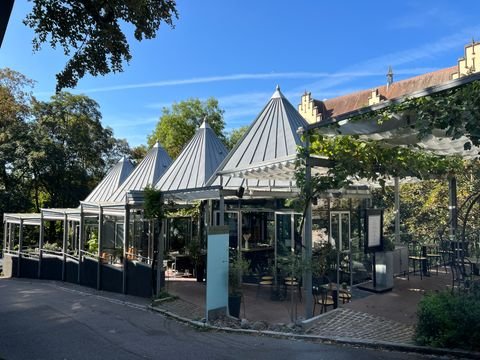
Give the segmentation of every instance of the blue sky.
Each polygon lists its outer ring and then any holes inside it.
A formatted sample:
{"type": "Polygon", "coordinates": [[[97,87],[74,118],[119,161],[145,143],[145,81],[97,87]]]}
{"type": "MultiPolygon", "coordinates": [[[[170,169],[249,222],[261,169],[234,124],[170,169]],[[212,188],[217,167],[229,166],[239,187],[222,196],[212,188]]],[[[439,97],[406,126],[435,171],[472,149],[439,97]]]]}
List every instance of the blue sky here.
{"type": "MultiPolygon", "coordinates": [[[[370,1],[210,0],[197,1],[177,0],[179,16],[174,30],[164,25],[156,39],[136,43],[127,26],[133,58],[123,73],[94,78],[89,76],[80,81],[73,93],[83,93],[93,98],[100,104],[104,125],[113,128],[116,137],[127,139],[132,147],[146,142],[146,136],[152,132],[164,106],[193,97],[204,99],[212,96],[217,98],[224,109],[227,130],[250,124],[269,99],[278,83],[290,102],[296,107],[304,90],[311,91],[314,98],[323,99],[384,84],[388,66],[392,65],[396,80],[455,65],[457,59],[463,55],[464,45],[473,38],[480,39],[480,1],[370,1]]],[[[55,86],[55,74],[62,69],[66,61],[60,48],[54,51],[45,45],[40,52],[32,53],[31,41],[34,33],[21,23],[32,5],[24,0],[17,0],[15,4],[0,53],[0,67],[10,67],[37,81],[34,92],[39,99],[46,100],[53,94],[55,86]]]]}

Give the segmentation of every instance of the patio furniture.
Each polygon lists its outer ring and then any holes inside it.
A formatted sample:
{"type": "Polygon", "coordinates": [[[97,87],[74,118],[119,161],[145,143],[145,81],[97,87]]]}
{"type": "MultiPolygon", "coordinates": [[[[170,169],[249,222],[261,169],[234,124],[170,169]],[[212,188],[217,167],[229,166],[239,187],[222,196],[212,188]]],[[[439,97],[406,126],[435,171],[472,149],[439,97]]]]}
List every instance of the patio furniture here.
{"type": "MultiPolygon", "coordinates": [[[[410,264],[412,264],[413,270],[413,276],[416,273],[417,265],[419,270],[421,279],[423,279],[423,275],[428,275],[428,269],[426,252],[426,248],[422,246],[417,242],[413,241],[408,244],[408,248],[409,270],[410,270],[410,264]]],[[[407,271],[407,278],[409,278],[410,271],[407,271]]]]}
{"type": "Polygon", "coordinates": [[[438,245],[434,244],[429,244],[431,245],[426,245],[426,254],[428,265],[427,263],[428,269],[432,269],[432,265],[435,266],[436,272],[437,277],[438,275],[438,270],[439,264],[442,260],[442,256],[439,249],[438,245]]]}
{"type": "Polygon", "coordinates": [[[313,286],[312,288],[312,292],[314,300],[313,315],[315,315],[316,304],[320,305],[320,314],[327,311],[327,310],[330,305],[333,309],[334,308],[335,302],[332,293],[331,289],[323,287],[324,286],[313,286]]]}
{"type": "Polygon", "coordinates": [[[273,283],[274,277],[270,275],[264,275],[266,276],[261,276],[258,282],[256,294],[257,299],[261,288],[266,288],[267,286],[270,290],[271,291],[273,287],[273,283]]]}
{"type": "Polygon", "coordinates": [[[302,296],[300,287],[300,283],[296,277],[294,277],[288,276],[284,278],[284,293],[286,298],[287,296],[288,291],[295,292],[297,291],[300,302],[302,301],[302,296]]]}
{"type": "Polygon", "coordinates": [[[342,299],[342,304],[349,303],[351,300],[352,296],[351,292],[347,289],[340,289],[339,292],[338,296],[341,301],[342,299]]]}

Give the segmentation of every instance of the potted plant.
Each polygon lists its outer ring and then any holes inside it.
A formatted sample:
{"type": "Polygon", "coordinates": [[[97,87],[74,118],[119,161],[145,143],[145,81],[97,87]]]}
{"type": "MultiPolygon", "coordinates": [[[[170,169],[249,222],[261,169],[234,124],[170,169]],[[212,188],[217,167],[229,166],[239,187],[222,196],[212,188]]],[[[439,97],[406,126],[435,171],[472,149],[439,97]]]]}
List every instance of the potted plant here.
{"type": "Polygon", "coordinates": [[[238,318],[240,314],[240,309],[242,294],[241,287],[242,283],[241,279],[244,272],[248,271],[250,263],[241,256],[234,256],[231,260],[229,266],[229,272],[228,276],[229,282],[229,296],[228,301],[229,313],[230,315],[238,318]]]}

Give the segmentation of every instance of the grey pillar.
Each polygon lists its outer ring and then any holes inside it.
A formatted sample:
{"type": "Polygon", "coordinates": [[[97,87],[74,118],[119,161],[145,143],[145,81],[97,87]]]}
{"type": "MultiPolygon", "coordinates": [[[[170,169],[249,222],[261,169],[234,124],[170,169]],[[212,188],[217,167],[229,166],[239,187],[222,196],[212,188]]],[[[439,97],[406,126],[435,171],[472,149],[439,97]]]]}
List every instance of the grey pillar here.
{"type": "Polygon", "coordinates": [[[43,258],[43,254],[44,234],[44,225],[43,212],[41,212],[40,215],[40,220],[39,239],[39,254],[38,271],[38,275],[37,275],[39,279],[41,278],[42,262],[43,258]]]}
{"type": "Polygon", "coordinates": [[[223,185],[223,176],[220,176],[220,182],[221,188],[220,192],[219,211],[219,224],[220,226],[224,226],[224,204],[223,185]]]}
{"type": "Polygon", "coordinates": [[[99,206],[98,227],[98,253],[97,258],[98,256],[97,273],[97,290],[101,290],[101,273],[102,261],[101,254],[102,256],[103,228],[103,210],[102,206],[99,206]]]}
{"type": "Polygon", "coordinates": [[[129,237],[130,209],[128,204],[126,204],[125,207],[124,217],[123,242],[123,270],[122,289],[124,294],[128,293],[127,292],[127,277],[128,263],[127,259],[128,241],[129,237]]]}
{"type": "MultiPolygon", "coordinates": [[[[156,285],[156,289],[157,297],[160,293],[162,288],[161,276],[163,271],[163,260],[164,248],[163,231],[163,227],[160,221],[157,220],[156,223],[159,227],[158,238],[157,240],[158,242],[157,250],[158,248],[157,261],[157,268],[156,285]]],[[[155,231],[155,225],[154,227],[154,233],[155,231]]]]}
{"type": "Polygon", "coordinates": [[[80,215],[79,226],[78,247],[78,269],[77,280],[79,285],[81,282],[82,256],[82,252],[84,248],[84,241],[85,231],[84,227],[85,225],[85,221],[83,209],[83,205],[80,205],[80,215]]]}
{"type": "Polygon", "coordinates": [[[3,222],[3,254],[5,254],[7,242],[7,231],[8,231],[7,227],[7,222],[5,219],[3,222]]]}
{"type": "Polygon", "coordinates": [[[63,236],[62,257],[62,281],[66,281],[66,254],[67,250],[68,232],[68,219],[67,214],[64,214],[63,227],[63,236]]]}
{"type": "Polygon", "coordinates": [[[23,219],[20,220],[19,237],[19,243],[18,254],[17,273],[17,277],[20,277],[20,270],[21,266],[20,266],[22,254],[21,254],[23,243],[23,219]]]}
{"type": "Polygon", "coordinates": [[[400,189],[399,182],[399,178],[395,176],[394,181],[394,188],[395,202],[394,206],[395,224],[395,242],[398,243],[400,242],[400,195],[399,193],[400,189]]]}
{"type": "MultiPolygon", "coordinates": [[[[304,254],[306,263],[310,262],[312,258],[312,215],[311,192],[310,186],[311,178],[311,167],[309,155],[309,149],[310,143],[308,135],[306,137],[306,146],[308,157],[306,163],[306,172],[305,177],[306,187],[310,193],[307,195],[308,202],[306,205],[306,211],[304,225],[304,237],[305,249],[304,254]]],[[[308,318],[312,317],[313,311],[312,279],[312,271],[310,267],[307,267],[303,281],[305,293],[305,317],[308,318]]]]}

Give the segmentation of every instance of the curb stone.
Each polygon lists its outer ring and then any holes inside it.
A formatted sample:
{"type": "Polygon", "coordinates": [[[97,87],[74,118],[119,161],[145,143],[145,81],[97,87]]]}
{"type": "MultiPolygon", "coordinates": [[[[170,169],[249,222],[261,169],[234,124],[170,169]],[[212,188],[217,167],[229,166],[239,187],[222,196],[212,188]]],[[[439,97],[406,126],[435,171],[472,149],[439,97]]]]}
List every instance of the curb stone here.
{"type": "Polygon", "coordinates": [[[367,348],[406,352],[430,355],[448,356],[467,359],[480,359],[480,352],[470,352],[462,350],[447,349],[413,345],[402,344],[384,341],[377,341],[349,338],[302,334],[279,332],[268,330],[238,329],[214,326],[204,322],[196,321],[180,316],[169,311],[157,308],[153,306],[146,306],[151,310],[173,318],[182,322],[201,328],[232,333],[238,333],[260,335],[268,336],[276,338],[295,339],[304,340],[319,341],[326,344],[332,344],[356,346],[367,348]]]}

